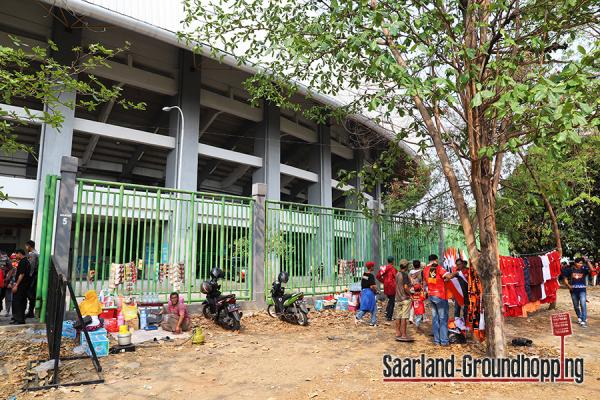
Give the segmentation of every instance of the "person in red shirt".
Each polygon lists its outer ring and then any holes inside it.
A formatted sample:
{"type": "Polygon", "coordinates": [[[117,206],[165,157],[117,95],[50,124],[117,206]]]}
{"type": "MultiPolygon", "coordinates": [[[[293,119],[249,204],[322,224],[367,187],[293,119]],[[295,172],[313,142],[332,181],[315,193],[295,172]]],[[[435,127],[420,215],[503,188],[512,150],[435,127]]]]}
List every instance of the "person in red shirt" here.
{"type": "Polygon", "coordinates": [[[417,283],[412,286],[411,292],[412,306],[414,314],[414,322],[417,332],[421,333],[420,324],[422,323],[425,312],[425,296],[422,289],[421,284],[417,283]]]}
{"type": "Polygon", "coordinates": [[[394,257],[390,256],[387,259],[388,264],[380,267],[380,271],[378,272],[376,277],[379,281],[383,283],[384,287],[384,293],[387,297],[388,301],[386,309],[386,320],[391,322],[393,315],[395,301],[396,285],[396,277],[397,271],[394,265],[394,257]]]}
{"type": "Polygon", "coordinates": [[[423,272],[423,282],[425,286],[425,290],[430,300],[432,315],[432,326],[434,338],[434,344],[445,346],[449,345],[448,334],[448,318],[449,306],[444,282],[451,279],[456,276],[458,272],[451,273],[447,271],[439,264],[437,255],[433,254],[429,256],[429,263],[425,268],[423,272]]]}

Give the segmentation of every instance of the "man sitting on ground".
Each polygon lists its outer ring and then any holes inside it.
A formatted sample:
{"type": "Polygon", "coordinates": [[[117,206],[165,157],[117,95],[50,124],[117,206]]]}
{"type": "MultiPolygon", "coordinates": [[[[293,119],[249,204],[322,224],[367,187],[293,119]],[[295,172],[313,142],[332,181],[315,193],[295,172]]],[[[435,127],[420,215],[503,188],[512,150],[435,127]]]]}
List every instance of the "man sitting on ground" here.
{"type": "Polygon", "coordinates": [[[164,305],[162,310],[163,316],[163,320],[161,325],[162,329],[179,334],[185,331],[189,331],[191,327],[191,323],[187,307],[180,299],[177,292],[170,293],[170,299],[167,305],[164,305]]]}

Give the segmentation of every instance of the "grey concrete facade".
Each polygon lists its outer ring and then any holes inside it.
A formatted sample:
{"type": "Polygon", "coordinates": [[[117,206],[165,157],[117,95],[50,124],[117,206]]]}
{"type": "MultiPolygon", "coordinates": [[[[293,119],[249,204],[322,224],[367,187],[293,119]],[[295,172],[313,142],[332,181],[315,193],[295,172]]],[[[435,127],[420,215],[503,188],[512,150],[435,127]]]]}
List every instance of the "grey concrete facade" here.
{"type": "Polygon", "coordinates": [[[311,151],[309,163],[311,167],[318,175],[318,182],[310,185],[308,189],[308,203],[327,207],[332,207],[332,196],[331,181],[332,177],[331,158],[331,135],[330,126],[321,124],[318,128],[318,148],[311,151]]]}
{"type": "Polygon", "coordinates": [[[174,97],[173,105],[179,106],[182,111],[185,123],[183,133],[181,115],[177,109],[170,110],[169,129],[169,135],[176,138],[176,148],[170,151],[167,158],[165,186],[184,190],[197,191],[198,159],[198,149],[200,121],[200,96],[201,74],[200,68],[196,68],[194,61],[195,55],[188,51],[180,50],[180,69],[178,95],[174,97]]]}
{"type": "MultiPolygon", "coordinates": [[[[63,121],[60,127],[54,127],[49,124],[43,124],[41,130],[37,179],[38,183],[37,193],[34,204],[34,211],[31,237],[35,242],[39,241],[43,216],[44,183],[46,175],[59,175],[61,170],[61,161],[63,156],[70,156],[72,151],[73,132],[76,95],[74,91],[59,89],[59,98],[58,111],[63,115],[63,121]]],[[[81,29],[69,29],[59,22],[54,20],[52,28],[52,40],[58,44],[59,52],[53,52],[52,56],[59,62],[65,65],[71,64],[74,60],[74,53],[70,50],[81,45],[81,29]]],[[[68,15],[70,21],[75,17],[68,15]]]]}
{"type": "Polygon", "coordinates": [[[266,101],[263,107],[263,119],[256,131],[254,147],[255,151],[255,155],[263,159],[263,165],[254,172],[253,177],[253,184],[262,183],[267,185],[266,199],[276,201],[280,200],[280,175],[281,155],[280,138],[281,134],[280,127],[280,111],[278,107],[266,101]]]}

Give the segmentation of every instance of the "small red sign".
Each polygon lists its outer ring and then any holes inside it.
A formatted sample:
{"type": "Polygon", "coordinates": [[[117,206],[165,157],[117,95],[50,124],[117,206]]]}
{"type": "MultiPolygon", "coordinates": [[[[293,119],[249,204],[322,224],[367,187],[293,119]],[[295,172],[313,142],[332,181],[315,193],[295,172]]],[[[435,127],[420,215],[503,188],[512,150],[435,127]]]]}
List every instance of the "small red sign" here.
{"type": "Polygon", "coordinates": [[[554,336],[568,336],[572,335],[571,321],[569,313],[560,313],[552,315],[551,314],[552,331],[554,336]]]}

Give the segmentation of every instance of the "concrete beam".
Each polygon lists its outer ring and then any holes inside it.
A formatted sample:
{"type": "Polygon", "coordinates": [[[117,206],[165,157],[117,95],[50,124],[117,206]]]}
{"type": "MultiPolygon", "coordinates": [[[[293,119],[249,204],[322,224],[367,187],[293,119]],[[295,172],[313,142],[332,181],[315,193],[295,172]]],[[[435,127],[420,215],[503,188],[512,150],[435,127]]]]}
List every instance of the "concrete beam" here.
{"type": "Polygon", "coordinates": [[[236,100],[210,91],[203,88],[200,93],[201,101],[202,106],[225,112],[232,115],[245,119],[257,122],[262,121],[263,113],[262,109],[253,107],[245,103],[236,100]]]}
{"type": "Polygon", "coordinates": [[[80,118],[75,118],[74,126],[74,130],[94,135],[94,134],[119,140],[145,144],[167,149],[175,149],[175,138],[163,135],[160,135],[138,130],[115,125],[98,122],[80,118]]]}
{"type": "Polygon", "coordinates": [[[348,160],[352,160],[354,157],[354,153],[352,149],[334,140],[331,140],[331,152],[343,158],[348,160]]]}
{"type": "Polygon", "coordinates": [[[316,132],[299,124],[284,117],[280,117],[280,128],[282,133],[285,133],[310,143],[314,143],[318,141],[318,136],[316,132]]]}
{"type": "Polygon", "coordinates": [[[284,164],[280,164],[280,173],[283,175],[291,176],[310,182],[318,182],[318,175],[315,173],[288,165],[284,164]]]}
{"type": "Polygon", "coordinates": [[[118,82],[168,96],[173,96],[177,94],[177,80],[173,78],[144,70],[140,68],[131,67],[128,65],[114,61],[107,61],[108,66],[99,66],[91,69],[90,72],[95,75],[118,82]]]}
{"type": "Polygon", "coordinates": [[[237,163],[259,168],[263,166],[263,159],[260,157],[221,148],[202,143],[198,143],[198,153],[203,156],[237,163]]]}

